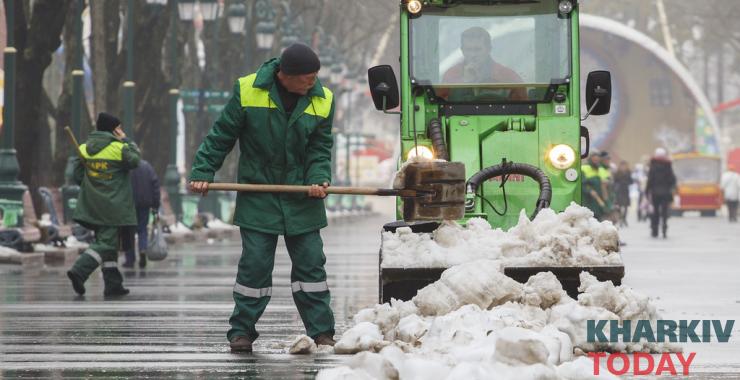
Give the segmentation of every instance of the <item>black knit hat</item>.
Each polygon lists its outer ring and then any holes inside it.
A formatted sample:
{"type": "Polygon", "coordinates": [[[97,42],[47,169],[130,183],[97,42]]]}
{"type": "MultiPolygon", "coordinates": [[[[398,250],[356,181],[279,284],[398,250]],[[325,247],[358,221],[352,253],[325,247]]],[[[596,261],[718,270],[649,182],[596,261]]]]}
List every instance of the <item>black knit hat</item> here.
{"type": "Polygon", "coordinates": [[[104,112],[100,112],[98,116],[96,123],[96,129],[99,131],[104,131],[111,132],[117,127],[121,124],[120,120],[114,116],[104,112]]]}
{"type": "Polygon", "coordinates": [[[318,72],[320,68],[320,61],[316,53],[309,47],[300,43],[294,43],[285,49],[281,56],[280,67],[280,71],[288,75],[303,75],[318,72]]]}

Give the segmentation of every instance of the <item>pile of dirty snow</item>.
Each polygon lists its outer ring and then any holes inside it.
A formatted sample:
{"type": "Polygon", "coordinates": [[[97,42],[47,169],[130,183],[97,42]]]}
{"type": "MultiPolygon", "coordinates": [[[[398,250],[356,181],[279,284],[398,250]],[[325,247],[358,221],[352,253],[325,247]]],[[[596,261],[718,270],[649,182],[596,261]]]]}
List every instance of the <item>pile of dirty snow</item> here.
{"type": "Polygon", "coordinates": [[[395,232],[383,232],[382,266],[386,268],[439,267],[448,267],[480,259],[497,260],[504,266],[543,266],[604,265],[621,263],[617,229],[609,222],[600,222],[593,218],[593,212],[574,203],[561,213],[556,213],[550,209],[543,209],[532,222],[522,210],[518,224],[507,231],[491,228],[487,221],[479,218],[470,219],[465,227],[453,221],[446,221],[432,233],[413,233],[409,227],[398,228],[395,232]]]}
{"type": "MultiPolygon", "coordinates": [[[[537,273],[523,285],[506,276],[502,269],[508,264],[582,265],[619,262],[617,234],[612,224],[596,222],[589,211],[573,204],[561,215],[545,209],[535,221],[530,222],[524,218],[508,232],[493,230],[483,220],[473,220],[464,228],[452,223],[445,224],[433,234],[412,234],[408,231],[385,235],[385,249],[391,249],[383,261],[410,266],[416,260],[430,266],[457,264],[443,272],[440,279],[424,288],[410,301],[395,301],[359,311],[353,318],[353,327],[344,332],[334,348],[336,354],[354,354],[343,366],[320,371],[316,379],[488,379],[594,379],[593,360],[584,355],[591,351],[632,352],[676,352],[682,349],[673,343],[627,342],[587,342],[587,320],[650,320],[654,327],[660,318],[649,298],[626,287],[599,281],[587,272],[581,272],[578,300],[569,298],[552,272],[537,273]]],[[[598,379],[611,377],[604,369],[598,379]]],[[[608,325],[603,334],[609,335],[608,325]]]]}
{"type": "Polygon", "coordinates": [[[316,379],[484,379],[495,375],[497,379],[578,379],[593,378],[593,360],[583,355],[590,351],[634,352],[680,352],[680,347],[667,343],[590,343],[586,341],[586,320],[602,320],[649,319],[655,323],[659,317],[647,298],[623,286],[615,286],[610,282],[600,282],[585,271],[580,275],[582,294],[575,300],[568,297],[553,274],[546,271],[531,277],[527,283],[520,284],[504,276],[495,261],[481,260],[450,268],[439,281],[423,289],[409,302],[396,301],[362,310],[354,316],[354,326],[345,332],[334,348],[337,354],[355,354],[344,366],[322,371],[316,379]],[[454,275],[447,274],[454,269],[454,275]]]}

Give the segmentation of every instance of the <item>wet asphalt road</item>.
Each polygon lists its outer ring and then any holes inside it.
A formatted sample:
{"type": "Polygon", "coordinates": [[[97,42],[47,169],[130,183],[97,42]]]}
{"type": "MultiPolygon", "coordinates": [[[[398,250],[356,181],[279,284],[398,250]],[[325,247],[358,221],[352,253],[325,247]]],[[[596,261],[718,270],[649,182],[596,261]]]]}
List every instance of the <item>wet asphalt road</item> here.
{"type": "MultiPolygon", "coordinates": [[[[261,336],[255,343],[253,355],[230,354],[225,335],[233,304],[231,292],[241,249],[238,240],[211,244],[193,243],[173,249],[166,261],[153,264],[145,270],[125,270],[125,285],[131,289],[131,294],[119,300],[105,300],[102,295],[102,278],[97,270],[88,282],[86,296],[78,297],[73,293],[62,267],[48,267],[39,273],[23,273],[19,267],[0,266],[0,378],[181,378],[235,378],[296,379],[313,378],[319,369],[339,364],[345,357],[330,355],[295,356],[286,353],[293,337],[306,332],[292,301],[289,278],[290,260],[280,238],[273,276],[273,297],[258,325],[261,336]]],[[[374,215],[361,219],[336,221],[323,232],[329,283],[338,331],[343,331],[355,311],[377,303],[377,274],[380,228],[391,216],[374,215]]]]}
{"type": "MultiPolygon", "coordinates": [[[[19,378],[57,379],[72,378],[191,378],[312,379],[319,369],[340,364],[345,357],[325,354],[294,356],[286,353],[291,340],[304,331],[291,297],[289,282],[290,262],[283,243],[279,244],[274,275],[273,297],[258,326],[261,336],[255,344],[255,355],[230,354],[225,336],[232,307],[231,294],[240,248],[237,241],[208,244],[204,241],[185,245],[171,251],[171,257],[144,270],[128,270],[124,273],[132,294],[120,300],[103,300],[99,271],[88,283],[88,295],[83,298],[74,296],[62,267],[48,267],[39,273],[22,272],[18,267],[0,265],[0,379],[19,378]]],[[[625,284],[652,296],[664,317],[672,319],[737,319],[740,315],[740,282],[739,225],[729,225],[721,218],[686,217],[672,220],[668,240],[649,238],[646,224],[634,222],[620,234],[628,244],[623,251],[626,268],[625,284]]],[[[344,331],[355,311],[376,303],[379,228],[392,217],[387,213],[351,221],[334,221],[323,233],[328,262],[327,268],[338,332],[344,331]]],[[[692,379],[740,379],[740,325],[736,324],[729,344],[694,344],[685,346],[685,352],[697,352],[692,379]]]]}

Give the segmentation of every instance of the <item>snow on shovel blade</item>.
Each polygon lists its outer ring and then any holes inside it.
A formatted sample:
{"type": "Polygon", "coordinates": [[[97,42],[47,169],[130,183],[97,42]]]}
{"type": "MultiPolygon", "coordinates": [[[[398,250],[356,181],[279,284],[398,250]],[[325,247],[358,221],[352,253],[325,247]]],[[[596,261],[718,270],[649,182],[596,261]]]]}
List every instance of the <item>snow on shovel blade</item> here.
{"type": "Polygon", "coordinates": [[[463,163],[457,162],[431,161],[410,163],[403,168],[404,174],[402,188],[415,190],[423,195],[413,198],[403,198],[403,219],[407,221],[434,221],[463,219],[465,212],[465,168],[463,163]]]}

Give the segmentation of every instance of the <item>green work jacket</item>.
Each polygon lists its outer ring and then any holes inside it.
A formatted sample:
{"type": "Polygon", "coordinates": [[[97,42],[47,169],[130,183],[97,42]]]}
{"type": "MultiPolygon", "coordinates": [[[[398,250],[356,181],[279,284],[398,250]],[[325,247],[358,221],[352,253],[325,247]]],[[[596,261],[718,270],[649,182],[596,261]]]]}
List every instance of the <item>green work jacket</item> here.
{"type": "MultiPolygon", "coordinates": [[[[594,216],[598,219],[602,217],[604,210],[597,200],[592,196],[592,191],[601,196],[602,192],[601,185],[601,179],[599,175],[599,171],[588,164],[586,164],[581,166],[582,172],[582,205],[594,212],[594,216]]],[[[603,203],[607,200],[602,199],[603,203]]]]}
{"type": "Polygon", "coordinates": [[[130,179],[129,170],[136,168],[140,160],[140,153],[138,147],[132,142],[127,139],[119,141],[109,132],[93,131],[87,141],[80,146],[80,152],[85,162],[74,156],[74,179],[81,186],[77,204],[72,219],[85,226],[97,225],[110,226],[135,226],[137,222],[130,179]]]}
{"type": "MultiPolygon", "coordinates": [[[[224,159],[238,140],[240,153],[237,178],[238,183],[304,185],[331,183],[332,122],[334,113],[333,93],[317,81],[305,96],[300,97],[293,112],[289,115],[284,110],[277,88],[275,75],[280,61],[276,58],[264,63],[256,73],[240,78],[234,86],[234,93],[196,153],[189,180],[213,182],[215,172],[221,167],[224,159]]],[[[238,193],[233,223],[238,226],[271,234],[296,235],[320,229],[327,225],[326,214],[323,199],[310,198],[305,194],[238,193]]]]}

